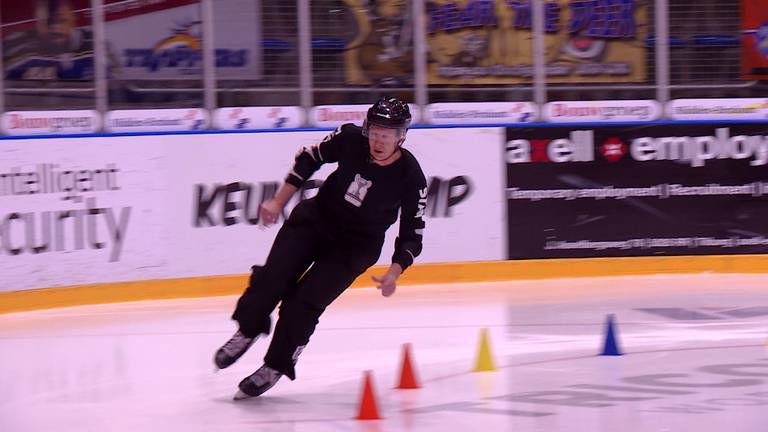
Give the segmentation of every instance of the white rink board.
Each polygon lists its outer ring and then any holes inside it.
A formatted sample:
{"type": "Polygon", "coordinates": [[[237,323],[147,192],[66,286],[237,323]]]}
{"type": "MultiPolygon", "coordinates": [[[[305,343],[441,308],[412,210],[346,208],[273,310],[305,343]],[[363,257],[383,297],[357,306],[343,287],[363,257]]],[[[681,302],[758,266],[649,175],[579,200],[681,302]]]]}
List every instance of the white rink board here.
{"type": "MultiPolygon", "coordinates": [[[[446,198],[459,197],[465,189],[459,184],[448,189],[443,182],[442,195],[438,200],[429,195],[423,252],[415,262],[423,263],[500,260],[506,259],[506,212],[505,183],[501,148],[505,139],[504,128],[450,128],[446,129],[417,129],[409,131],[405,147],[412,151],[419,161],[431,188],[433,177],[439,177],[445,181],[465,177],[470,186],[470,191],[463,200],[448,208],[446,217],[446,198]],[[431,210],[436,210],[437,214],[433,215],[431,210]]],[[[396,223],[389,229],[379,264],[390,264],[397,227],[396,223]]]]}
{"type": "MultiPolygon", "coordinates": [[[[0,175],[6,174],[0,194],[0,268],[4,274],[0,292],[81,284],[247,273],[251,265],[263,262],[279,227],[263,228],[246,220],[255,215],[264,187],[280,185],[299,148],[319,142],[328,132],[321,131],[259,133],[137,136],[10,140],[0,140],[0,175]],[[86,178],[96,172],[106,179],[100,190],[77,192],[80,201],[61,199],[69,194],[63,191],[33,194],[12,194],[6,179],[25,180],[50,177],[43,167],[53,164],[54,182],[65,171],[75,171],[63,179],[86,178]],[[45,245],[47,240],[49,250],[34,254],[32,247],[45,245]],[[243,210],[250,187],[252,200],[247,212],[243,210]],[[239,184],[241,190],[226,191],[226,184],[239,184]],[[225,200],[230,201],[231,210],[224,212],[225,200]],[[93,215],[87,211],[88,206],[98,210],[93,215]],[[49,219],[51,232],[45,233],[49,219]],[[214,194],[216,184],[223,187],[214,194]],[[25,217],[32,221],[29,229],[25,217]]],[[[424,250],[417,263],[504,260],[504,193],[501,163],[503,128],[468,129],[419,129],[410,131],[406,145],[418,158],[429,181],[440,185],[428,203],[424,250]],[[458,202],[448,207],[449,197],[458,202]]],[[[389,264],[398,224],[392,225],[379,264],[389,264]]],[[[314,176],[321,180],[336,167],[329,163],[314,176]]],[[[81,179],[79,185],[86,188],[96,182],[81,179]]],[[[31,188],[42,188],[43,179],[31,188]]]]}
{"type": "MultiPolygon", "coordinates": [[[[253,187],[253,200],[248,208],[248,215],[256,218],[264,183],[281,184],[292,163],[296,153],[303,147],[319,142],[328,132],[314,132],[286,133],[226,134],[185,137],[168,137],[168,150],[172,157],[170,168],[174,175],[174,182],[169,185],[168,195],[173,196],[174,205],[167,208],[173,222],[169,228],[174,241],[173,248],[179,251],[183,259],[172,259],[172,272],[179,276],[217,275],[247,273],[253,264],[264,262],[279,225],[267,228],[246,222],[243,209],[247,195],[246,191],[233,192],[228,195],[221,193],[211,200],[214,186],[239,183],[253,187]],[[202,187],[204,198],[211,203],[201,215],[207,221],[201,226],[194,226],[198,216],[199,201],[197,194],[197,187],[202,187]],[[224,214],[225,198],[239,207],[224,214]],[[233,218],[230,225],[225,225],[224,217],[233,218]]],[[[328,166],[317,174],[330,173],[328,166]]],[[[294,207],[295,200],[288,204],[294,207]]]]}
{"type": "MultiPolygon", "coordinates": [[[[186,276],[197,275],[231,274],[247,272],[252,264],[264,262],[278,227],[263,228],[246,221],[247,217],[255,217],[264,183],[280,184],[285,176],[299,148],[319,142],[328,133],[321,131],[308,132],[218,135],[214,139],[191,146],[186,137],[177,138],[173,170],[175,179],[170,187],[179,204],[173,207],[174,219],[183,222],[172,225],[173,237],[180,243],[174,247],[186,252],[184,262],[175,262],[174,270],[186,276]],[[224,185],[236,183],[247,184],[253,193],[247,212],[243,212],[248,191],[231,192],[228,199],[238,207],[227,213],[232,225],[225,225],[223,207],[226,194],[222,193],[211,199],[214,184],[224,185]],[[195,189],[204,184],[203,200],[199,199],[195,189]],[[204,202],[205,212],[197,211],[200,201],[204,202]],[[195,227],[192,222],[200,219],[203,226],[195,227]],[[205,169],[200,169],[200,160],[205,160],[205,169]]],[[[503,225],[504,215],[501,163],[502,128],[483,129],[422,129],[410,131],[406,145],[417,157],[428,179],[439,177],[446,181],[442,198],[438,200],[436,217],[430,217],[432,201],[428,203],[424,250],[417,263],[492,260],[504,259],[503,225]],[[445,200],[451,194],[460,195],[465,189],[460,185],[448,190],[447,180],[462,176],[467,179],[471,189],[466,198],[449,209],[446,217],[445,200]]],[[[378,264],[389,264],[398,227],[396,222],[390,230],[378,264]]],[[[335,168],[335,164],[327,164],[312,178],[323,179],[335,168]]]]}
{"type": "Polygon", "coordinates": [[[154,136],[109,138],[2,140],[0,146],[0,176],[0,271],[2,275],[1,291],[5,291],[126,280],[159,278],[166,276],[169,239],[167,235],[166,180],[165,151],[154,136]],[[91,189],[100,182],[83,180],[90,174],[94,178],[103,176],[98,171],[108,171],[108,181],[96,190],[73,193],[59,190],[71,189],[73,178],[80,189],[91,189]],[[38,180],[30,189],[47,193],[23,194],[9,194],[9,177],[16,182],[15,189],[20,190],[22,181],[38,180]],[[88,207],[105,210],[96,214],[87,214],[88,207]],[[75,171],[75,178],[66,171],[75,171]]]}

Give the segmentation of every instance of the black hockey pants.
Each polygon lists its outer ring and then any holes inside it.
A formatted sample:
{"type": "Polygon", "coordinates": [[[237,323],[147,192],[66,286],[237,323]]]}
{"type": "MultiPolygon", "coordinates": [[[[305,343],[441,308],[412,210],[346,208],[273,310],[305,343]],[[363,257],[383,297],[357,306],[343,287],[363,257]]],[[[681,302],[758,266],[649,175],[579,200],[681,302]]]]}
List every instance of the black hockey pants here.
{"type": "Polygon", "coordinates": [[[314,331],[321,314],[357,277],[376,262],[381,252],[384,236],[363,238],[334,235],[330,230],[320,228],[317,204],[310,200],[299,203],[279,231],[263,267],[254,267],[249,286],[239,300],[232,318],[239,322],[241,333],[251,337],[260,334],[270,334],[270,314],[281,301],[278,319],[271,343],[264,359],[266,365],[279,371],[293,380],[295,376],[294,366],[301,351],[305,347],[314,331]]]}

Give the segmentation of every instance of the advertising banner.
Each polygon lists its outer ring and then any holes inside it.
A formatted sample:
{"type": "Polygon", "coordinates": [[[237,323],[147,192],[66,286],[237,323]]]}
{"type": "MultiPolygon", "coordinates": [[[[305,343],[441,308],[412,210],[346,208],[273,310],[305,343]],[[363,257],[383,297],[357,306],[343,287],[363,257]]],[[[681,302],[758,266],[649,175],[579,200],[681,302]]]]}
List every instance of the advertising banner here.
{"type": "Polygon", "coordinates": [[[290,106],[282,107],[229,107],[217,109],[214,115],[214,123],[216,128],[228,130],[247,129],[268,129],[297,128],[303,126],[304,122],[304,113],[302,107],[290,106]]]}
{"type": "MultiPolygon", "coordinates": [[[[417,158],[427,178],[428,188],[424,250],[416,262],[423,263],[501,260],[505,258],[504,243],[504,215],[503,177],[504,165],[495,152],[504,134],[504,128],[457,128],[453,129],[416,129],[409,131],[405,145],[417,158]]],[[[379,264],[390,264],[397,229],[396,225],[387,232],[387,240],[379,264]]]]}
{"type": "Polygon", "coordinates": [[[530,102],[453,102],[451,103],[436,103],[428,105],[425,112],[425,122],[431,124],[495,124],[528,123],[537,120],[537,106],[530,102]]]}
{"type": "Polygon", "coordinates": [[[742,77],[746,80],[764,80],[768,79],[768,9],[764,0],[741,0],[742,45],[742,77]]]}
{"type": "Polygon", "coordinates": [[[543,110],[544,120],[550,122],[572,123],[585,122],[630,122],[651,121],[659,119],[662,112],[661,105],[653,100],[624,100],[602,101],[559,101],[546,103],[543,110]]]}
{"type": "Polygon", "coordinates": [[[109,111],[105,116],[105,127],[108,132],[153,132],[195,130],[205,130],[208,126],[208,114],[204,109],[196,108],[184,108],[182,109],[127,110],[109,111]]]}
{"type": "Polygon", "coordinates": [[[17,136],[24,135],[73,134],[85,134],[98,132],[101,126],[101,117],[96,111],[88,110],[72,110],[70,111],[12,111],[3,113],[0,119],[0,125],[4,134],[17,136]]]}
{"type": "MultiPolygon", "coordinates": [[[[257,217],[260,204],[274,195],[291,166],[299,148],[319,143],[329,131],[303,131],[297,132],[123,136],[0,140],[0,229],[0,263],[3,273],[2,291],[109,282],[247,273],[251,265],[263,263],[281,223],[300,199],[314,196],[323,179],[335,168],[335,164],[325,164],[288,205],[278,225],[264,228],[257,217]]],[[[503,170],[498,151],[504,132],[503,128],[412,130],[405,145],[417,156],[428,180],[424,250],[417,263],[495,260],[505,259],[503,170]]],[[[378,263],[390,264],[398,223],[393,224],[378,263]]]]}
{"type": "MultiPolygon", "coordinates": [[[[334,128],[346,123],[353,123],[357,125],[362,125],[366,116],[367,110],[372,106],[369,104],[358,104],[354,105],[322,105],[312,107],[309,114],[311,124],[317,127],[326,128],[334,128]]],[[[417,123],[420,119],[420,111],[417,105],[409,104],[409,108],[412,116],[412,123],[417,123]]]]}
{"type": "Polygon", "coordinates": [[[555,127],[508,128],[504,156],[507,164],[508,254],[509,259],[629,256],[767,253],[768,247],[768,126],[764,124],[725,124],[605,126],[591,128],[555,127]]]}
{"type": "MultiPolygon", "coordinates": [[[[155,79],[200,79],[202,75],[202,37],[200,0],[106,0],[104,6],[110,78],[150,80],[155,79]]],[[[2,34],[5,77],[9,80],[93,80],[93,36],[90,0],[35,0],[2,2],[3,29],[2,34]]],[[[217,76],[224,79],[259,79],[262,73],[260,2],[255,0],[218,0],[213,2],[214,16],[215,63],[217,76]]]]}
{"type": "MultiPolygon", "coordinates": [[[[171,155],[168,168],[173,174],[174,181],[167,192],[174,197],[173,206],[168,208],[173,223],[169,226],[174,242],[174,250],[183,251],[183,259],[173,261],[175,272],[189,276],[248,273],[252,264],[263,264],[279,228],[301,195],[297,193],[276,225],[264,228],[259,219],[259,207],[276,193],[290,169],[296,154],[303,147],[318,144],[328,132],[319,131],[300,133],[281,133],[223,134],[185,137],[167,136],[171,155]]],[[[324,167],[316,176],[328,175],[328,167],[324,167]]],[[[305,195],[315,192],[309,188],[305,195]]]]}
{"type": "Polygon", "coordinates": [[[114,137],[107,138],[0,140],[0,239],[0,267],[2,271],[1,291],[8,291],[58,286],[158,278],[165,275],[168,256],[167,206],[171,205],[164,193],[167,168],[163,164],[164,148],[149,137],[114,137]]]}
{"type": "MultiPolygon", "coordinates": [[[[428,85],[473,84],[515,84],[531,82],[533,74],[532,13],[529,1],[487,0],[431,0],[426,2],[425,16],[429,54],[428,85]]],[[[545,47],[548,81],[553,82],[644,82],[646,78],[646,54],[645,41],[648,24],[647,2],[632,0],[557,0],[545,2],[545,47]]],[[[411,2],[377,2],[373,5],[363,0],[344,0],[357,23],[357,37],[348,43],[345,58],[347,82],[351,84],[394,86],[411,85],[413,80],[413,35],[411,2]]]]}
{"type": "MultiPolygon", "coordinates": [[[[260,204],[274,195],[290,168],[297,152],[303,147],[318,143],[329,133],[324,130],[287,133],[223,134],[198,142],[198,137],[174,137],[173,181],[169,193],[176,198],[172,211],[174,223],[170,228],[176,241],[175,250],[183,251],[184,259],[174,260],[177,272],[186,275],[232,274],[248,272],[250,265],[264,263],[278,226],[264,228],[259,225],[258,210],[260,204]],[[200,169],[200,160],[205,160],[205,169],[200,169]]],[[[502,139],[503,128],[489,129],[419,129],[410,131],[405,146],[416,155],[427,177],[428,189],[424,251],[417,261],[421,263],[504,259],[505,254],[503,236],[504,221],[502,172],[503,168],[498,156],[498,146],[502,139]]],[[[335,163],[323,166],[288,205],[283,220],[300,197],[313,197],[324,179],[335,167],[335,163]]],[[[387,233],[387,239],[379,260],[379,264],[389,264],[398,227],[396,222],[387,233]]]]}
{"type": "MultiPolygon", "coordinates": [[[[155,1],[143,6],[147,9],[143,14],[140,9],[119,11],[120,4],[115,4],[112,9],[107,5],[107,35],[110,57],[118,61],[113,73],[116,78],[127,79],[201,79],[203,66],[202,59],[202,20],[199,0],[163,0],[160,5],[155,1]]],[[[216,76],[220,79],[259,79],[262,74],[262,64],[260,16],[261,7],[259,0],[217,0],[212,2],[214,19],[213,27],[214,33],[216,76]]]]}
{"type": "Polygon", "coordinates": [[[667,105],[667,114],[669,118],[676,120],[763,120],[768,121],[768,98],[734,98],[730,99],[678,99],[670,101],[667,105]]]}

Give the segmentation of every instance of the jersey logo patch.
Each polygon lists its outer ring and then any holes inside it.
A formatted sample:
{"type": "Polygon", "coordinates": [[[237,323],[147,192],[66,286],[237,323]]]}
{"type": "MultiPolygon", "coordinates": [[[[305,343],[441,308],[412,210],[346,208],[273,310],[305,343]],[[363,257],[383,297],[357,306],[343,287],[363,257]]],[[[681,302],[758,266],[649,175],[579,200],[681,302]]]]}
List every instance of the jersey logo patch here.
{"type": "Polygon", "coordinates": [[[345,200],[357,207],[361,207],[363,200],[364,200],[369,188],[373,185],[372,181],[362,178],[360,174],[356,174],[354,180],[350,184],[345,195],[345,200]]]}

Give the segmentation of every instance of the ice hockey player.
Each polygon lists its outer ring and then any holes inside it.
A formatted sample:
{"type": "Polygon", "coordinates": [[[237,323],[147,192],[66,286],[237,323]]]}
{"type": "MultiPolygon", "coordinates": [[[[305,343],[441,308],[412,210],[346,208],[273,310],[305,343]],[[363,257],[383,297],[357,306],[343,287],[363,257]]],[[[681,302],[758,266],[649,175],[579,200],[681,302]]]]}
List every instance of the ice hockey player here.
{"type": "Polygon", "coordinates": [[[259,396],[273,386],[284,375],[294,381],[297,358],[308,343],[323,312],[359,276],[378,260],[385,238],[385,231],[400,217],[399,229],[390,266],[382,275],[372,277],[382,294],[387,297],[395,293],[397,279],[421,252],[427,191],[425,176],[414,155],[402,146],[411,120],[408,104],[395,98],[385,96],[369,108],[362,127],[345,123],[318,144],[300,151],[277,194],[261,206],[259,216],[265,225],[276,223],[290,197],[325,163],[337,163],[337,169],[327,177],[315,197],[300,202],[280,228],[263,267],[254,266],[249,285],[239,300],[232,317],[239,325],[238,331],[215,354],[214,362],[219,369],[229,367],[245,353],[259,336],[269,334],[271,326],[270,315],[280,302],[278,318],[263,366],[240,382],[236,399],[259,396]]]}

